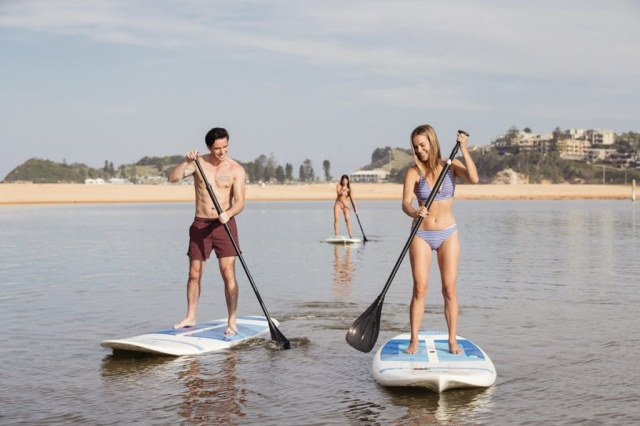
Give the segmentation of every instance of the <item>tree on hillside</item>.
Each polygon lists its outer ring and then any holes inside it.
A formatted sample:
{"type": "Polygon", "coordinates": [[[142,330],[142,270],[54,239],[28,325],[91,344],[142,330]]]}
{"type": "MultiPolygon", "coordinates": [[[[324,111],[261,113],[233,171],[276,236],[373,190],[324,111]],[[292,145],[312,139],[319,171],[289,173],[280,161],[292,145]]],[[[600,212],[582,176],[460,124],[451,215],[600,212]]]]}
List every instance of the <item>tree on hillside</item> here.
{"type": "Polygon", "coordinates": [[[556,127],[552,133],[552,138],[550,142],[549,152],[557,152],[557,149],[558,143],[566,138],[564,133],[560,127],[556,127]]]}
{"type": "Polygon", "coordinates": [[[506,137],[507,141],[512,145],[518,141],[520,137],[519,133],[519,129],[515,126],[511,126],[507,132],[506,137]]]}
{"type": "Polygon", "coordinates": [[[306,178],[306,180],[312,181],[315,179],[315,175],[312,163],[313,162],[309,159],[305,159],[303,163],[304,170],[304,174],[306,178]]]}
{"type": "Polygon", "coordinates": [[[372,161],[370,162],[374,163],[381,160],[386,160],[384,161],[389,162],[389,159],[393,150],[390,146],[388,146],[384,148],[377,148],[373,151],[372,156],[372,161]]]}
{"type": "Polygon", "coordinates": [[[289,163],[287,163],[285,167],[285,179],[289,181],[292,181],[293,179],[292,172],[293,174],[293,166],[289,163]]]}
{"type": "Polygon", "coordinates": [[[285,179],[285,173],[284,168],[280,165],[278,165],[275,171],[275,175],[276,179],[280,184],[284,183],[285,179]]]}
{"type": "Polygon", "coordinates": [[[331,181],[332,177],[330,173],[330,161],[328,160],[324,160],[323,162],[323,166],[325,178],[326,181],[331,181]]]}
{"type": "Polygon", "coordinates": [[[528,134],[532,133],[532,131],[529,127],[525,127],[523,130],[523,132],[528,133],[528,134]]]}

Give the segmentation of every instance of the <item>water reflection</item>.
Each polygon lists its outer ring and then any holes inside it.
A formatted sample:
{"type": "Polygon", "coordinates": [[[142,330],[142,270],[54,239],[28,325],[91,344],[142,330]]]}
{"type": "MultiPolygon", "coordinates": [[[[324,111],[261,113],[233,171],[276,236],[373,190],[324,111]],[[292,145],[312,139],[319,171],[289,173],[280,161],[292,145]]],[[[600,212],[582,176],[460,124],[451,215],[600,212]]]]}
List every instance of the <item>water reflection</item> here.
{"type": "Polygon", "coordinates": [[[351,284],[355,270],[355,266],[352,265],[351,257],[352,255],[352,246],[344,246],[334,245],[334,270],[333,289],[336,294],[341,297],[349,297],[351,293],[351,284]]]}
{"type": "Polygon", "coordinates": [[[128,352],[118,352],[103,358],[101,375],[110,387],[114,388],[120,396],[134,391],[137,395],[141,388],[150,387],[175,388],[158,399],[164,400],[163,405],[178,414],[183,420],[184,424],[213,424],[238,425],[246,415],[246,382],[238,379],[237,370],[239,353],[236,349],[207,356],[170,357],[128,352]],[[174,405],[176,397],[182,401],[174,405]]]}
{"type": "Polygon", "coordinates": [[[243,385],[238,386],[237,369],[239,355],[237,351],[232,350],[225,353],[226,359],[216,364],[220,367],[217,371],[212,371],[210,364],[203,368],[200,357],[192,357],[187,360],[184,370],[177,375],[187,389],[181,395],[183,403],[179,410],[179,414],[189,424],[215,424],[236,425],[246,414],[244,410],[246,403],[246,390],[243,385]]]}
{"type": "Polygon", "coordinates": [[[460,424],[471,422],[477,422],[482,416],[490,410],[493,387],[488,388],[451,390],[439,394],[419,389],[385,388],[391,399],[392,405],[408,407],[405,415],[398,419],[395,423],[406,425],[418,425],[447,423],[460,424]]]}

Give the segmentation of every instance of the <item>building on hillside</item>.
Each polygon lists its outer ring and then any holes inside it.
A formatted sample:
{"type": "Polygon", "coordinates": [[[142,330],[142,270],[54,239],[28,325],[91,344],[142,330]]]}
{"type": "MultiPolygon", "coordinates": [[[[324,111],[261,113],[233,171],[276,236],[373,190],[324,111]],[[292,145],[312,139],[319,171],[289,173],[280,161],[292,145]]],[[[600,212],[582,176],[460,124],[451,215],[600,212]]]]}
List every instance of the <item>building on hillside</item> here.
{"type": "Polygon", "coordinates": [[[573,139],[580,140],[587,139],[587,130],[585,129],[567,129],[563,131],[563,133],[564,137],[568,139],[573,139]]]}
{"type": "Polygon", "coordinates": [[[561,158],[568,159],[579,160],[583,160],[587,159],[588,148],[591,148],[591,144],[588,140],[574,139],[567,139],[558,141],[557,146],[558,153],[561,158]]]}
{"type": "Polygon", "coordinates": [[[363,170],[354,172],[350,174],[350,182],[370,183],[374,183],[387,181],[389,176],[389,172],[381,169],[375,169],[367,171],[363,170]]]}
{"type": "Polygon", "coordinates": [[[595,129],[568,129],[563,132],[565,136],[569,139],[584,140],[588,140],[591,144],[600,145],[612,145],[615,141],[615,134],[613,130],[608,130],[593,128],[595,129]]]}
{"type": "Polygon", "coordinates": [[[587,161],[592,162],[597,162],[602,161],[610,155],[615,153],[617,151],[613,149],[593,148],[588,148],[586,151],[586,157],[587,161]]]}
{"type": "Polygon", "coordinates": [[[129,183],[122,178],[110,178],[107,182],[108,184],[119,185],[129,183]]]}
{"type": "Polygon", "coordinates": [[[106,182],[101,178],[93,179],[89,178],[87,179],[85,179],[85,184],[90,185],[102,185],[106,182]]]}
{"type": "Polygon", "coordinates": [[[586,130],[586,136],[589,141],[593,144],[602,145],[612,145],[615,140],[615,134],[613,130],[594,129],[586,130]]]}
{"type": "Polygon", "coordinates": [[[499,135],[495,141],[491,142],[491,146],[497,150],[499,155],[514,154],[521,152],[537,152],[545,154],[549,152],[550,143],[553,137],[553,133],[529,133],[520,131],[513,137],[506,134],[499,135]]]}
{"type": "Polygon", "coordinates": [[[634,150],[629,150],[619,149],[605,158],[603,162],[605,164],[610,164],[615,167],[624,168],[634,168],[638,159],[638,152],[634,150]]]}

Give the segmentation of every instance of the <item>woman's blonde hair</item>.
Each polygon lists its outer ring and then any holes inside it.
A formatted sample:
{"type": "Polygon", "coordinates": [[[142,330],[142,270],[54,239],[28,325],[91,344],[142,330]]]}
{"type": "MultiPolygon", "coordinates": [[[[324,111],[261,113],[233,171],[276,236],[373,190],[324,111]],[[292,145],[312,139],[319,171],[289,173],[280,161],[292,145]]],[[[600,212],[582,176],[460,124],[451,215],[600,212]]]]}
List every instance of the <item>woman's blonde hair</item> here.
{"type": "Polygon", "coordinates": [[[416,165],[421,172],[425,177],[434,175],[438,167],[441,156],[441,152],[439,142],[435,130],[429,125],[422,125],[415,128],[411,134],[410,143],[416,165]],[[424,135],[427,139],[430,146],[429,155],[427,161],[423,162],[417,155],[413,143],[413,138],[419,135],[424,135]]]}

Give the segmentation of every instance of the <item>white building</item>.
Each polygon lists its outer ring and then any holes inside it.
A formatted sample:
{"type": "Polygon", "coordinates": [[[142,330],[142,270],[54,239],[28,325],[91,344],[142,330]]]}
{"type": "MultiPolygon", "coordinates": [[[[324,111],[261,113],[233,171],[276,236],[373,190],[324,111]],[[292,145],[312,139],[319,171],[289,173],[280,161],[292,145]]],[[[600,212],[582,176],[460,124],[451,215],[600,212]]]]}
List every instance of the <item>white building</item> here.
{"type": "Polygon", "coordinates": [[[129,182],[122,178],[110,178],[107,182],[108,184],[119,185],[125,184],[129,182]]]}
{"type": "Polygon", "coordinates": [[[384,181],[388,181],[389,172],[385,171],[381,169],[375,169],[373,170],[365,171],[363,170],[354,172],[350,174],[350,182],[364,182],[375,183],[384,181]]]}
{"type": "Polygon", "coordinates": [[[615,142],[615,134],[613,130],[591,129],[587,131],[587,138],[592,144],[611,145],[615,142]]]}
{"type": "Polygon", "coordinates": [[[614,143],[615,139],[615,134],[613,130],[608,130],[595,128],[593,129],[569,129],[564,131],[564,135],[570,139],[583,140],[588,140],[591,144],[610,145],[614,143]]]}
{"type": "Polygon", "coordinates": [[[85,179],[85,184],[90,185],[102,185],[106,182],[101,178],[93,179],[87,178],[89,179],[85,179]]]}

